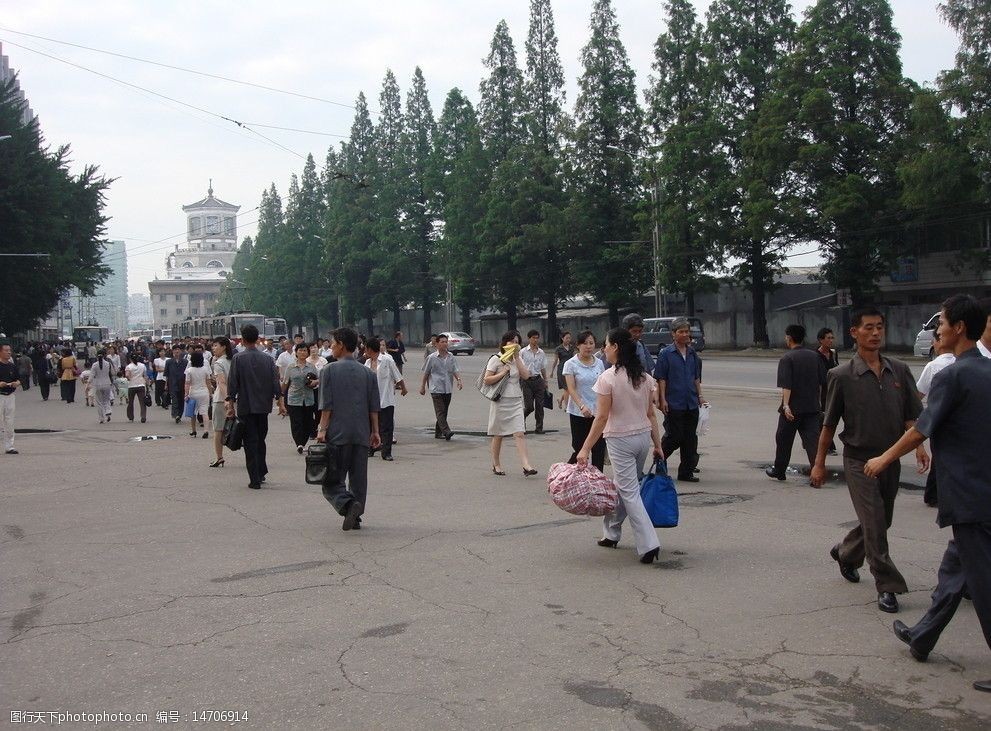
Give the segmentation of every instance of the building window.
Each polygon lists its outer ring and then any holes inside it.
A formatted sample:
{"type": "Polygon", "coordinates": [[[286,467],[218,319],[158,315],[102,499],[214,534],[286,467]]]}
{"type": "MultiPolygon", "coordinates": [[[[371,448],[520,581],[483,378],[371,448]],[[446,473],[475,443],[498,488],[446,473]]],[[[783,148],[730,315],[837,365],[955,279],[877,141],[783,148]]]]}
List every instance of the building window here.
{"type": "Polygon", "coordinates": [[[224,232],[225,236],[232,237],[236,237],[236,232],[235,217],[224,217],[224,232]]]}
{"type": "Polygon", "coordinates": [[[193,308],[189,311],[192,316],[196,316],[200,313],[199,312],[198,308],[193,308]]]}
{"type": "Polygon", "coordinates": [[[175,295],[175,300],[181,302],[182,300],[182,295],[178,294],[175,295]]]}
{"type": "Polygon", "coordinates": [[[181,308],[177,308],[176,311],[176,315],[178,316],[182,316],[183,314],[183,309],[181,308]]]}
{"type": "Polygon", "coordinates": [[[186,260],[188,261],[183,262],[182,267],[185,268],[190,268],[194,267],[192,261],[186,260]]]}
{"type": "Polygon", "coordinates": [[[168,310],[164,308],[160,309],[160,316],[162,317],[166,317],[168,312],[168,310]]]}
{"type": "Polygon", "coordinates": [[[206,216],[206,231],[207,235],[214,235],[220,233],[220,220],[218,216],[206,216]]]}
{"type": "Polygon", "coordinates": [[[202,219],[199,217],[189,217],[189,235],[192,237],[199,237],[202,233],[202,219]]]}
{"type": "Polygon", "coordinates": [[[207,267],[214,268],[222,268],[224,264],[220,261],[216,260],[212,260],[207,263],[207,267]]]}
{"type": "Polygon", "coordinates": [[[167,298],[165,294],[160,294],[159,297],[159,301],[162,302],[166,301],[167,298]]]}

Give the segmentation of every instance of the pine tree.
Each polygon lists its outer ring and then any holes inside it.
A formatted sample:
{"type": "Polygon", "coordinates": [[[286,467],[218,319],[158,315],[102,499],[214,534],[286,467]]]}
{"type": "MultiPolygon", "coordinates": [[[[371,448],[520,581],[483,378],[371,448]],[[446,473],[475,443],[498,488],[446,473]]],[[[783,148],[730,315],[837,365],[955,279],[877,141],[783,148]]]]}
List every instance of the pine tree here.
{"type": "Polygon", "coordinates": [[[283,240],[284,224],[282,201],[273,182],[269,188],[262,193],[258,216],[258,225],[252,253],[251,264],[244,277],[246,302],[250,299],[251,309],[273,316],[281,316],[282,303],[273,282],[278,276],[277,268],[283,240]]]}
{"type": "Polygon", "coordinates": [[[319,328],[319,314],[329,310],[323,292],[325,283],[321,274],[321,263],[324,246],[323,229],[325,209],[320,182],[312,155],[308,154],[298,185],[291,186],[286,208],[285,223],[285,250],[284,257],[291,268],[281,286],[285,291],[283,299],[286,303],[285,312],[292,312],[293,321],[297,326],[309,320],[315,335],[319,328]]]}
{"type": "Polygon", "coordinates": [[[741,263],[734,268],[735,275],[751,292],[753,311],[753,342],[758,347],[768,347],[766,295],[774,285],[776,275],[782,270],[787,246],[775,217],[780,208],[777,201],[780,172],[766,160],[755,161],[758,148],[753,139],[762,110],[772,95],[774,81],[794,41],[795,25],[788,0],[715,0],[708,13],[704,52],[712,74],[717,130],[723,152],[718,179],[712,189],[716,201],[715,208],[726,213],[726,217],[715,230],[718,247],[741,263]]]}
{"type": "Polygon", "coordinates": [[[405,276],[409,278],[413,302],[423,308],[424,328],[424,339],[428,340],[432,330],[431,311],[440,297],[440,287],[435,269],[436,235],[435,227],[437,215],[434,209],[436,195],[430,184],[435,178],[430,171],[436,127],[423,74],[417,66],[407,98],[401,149],[402,162],[401,169],[405,177],[400,213],[406,246],[403,252],[405,276]]]}
{"type": "Polygon", "coordinates": [[[448,93],[438,124],[431,170],[433,177],[431,187],[437,193],[437,208],[443,221],[437,247],[437,268],[439,273],[453,283],[453,300],[460,310],[462,330],[469,331],[471,310],[488,304],[483,295],[483,283],[487,279],[480,263],[476,229],[484,214],[483,200],[490,178],[487,160],[482,149],[477,117],[471,103],[458,88],[448,93]]]}
{"type": "Polygon", "coordinates": [[[558,42],[550,0],[531,0],[529,32],[525,48],[527,56],[523,100],[526,130],[530,142],[538,149],[550,154],[557,153],[565,113],[566,97],[564,89],[564,73],[558,50],[558,42]]]}
{"type": "Polygon", "coordinates": [[[657,192],[660,224],[660,283],[668,290],[684,292],[688,314],[695,315],[695,292],[714,289],[716,284],[711,272],[721,263],[722,253],[718,234],[721,216],[714,193],[725,179],[727,171],[724,158],[718,154],[718,137],[714,111],[711,72],[702,55],[702,33],[691,2],[687,0],[671,0],[665,3],[667,28],[655,45],[654,77],[648,93],[650,122],[660,157],[655,174],[659,183],[657,192]]]}
{"type": "Polygon", "coordinates": [[[638,105],[634,74],[619,35],[618,23],[610,0],[596,0],[591,17],[591,38],[581,52],[582,71],[576,103],[573,161],[574,168],[574,192],[568,218],[581,234],[578,240],[579,247],[572,259],[578,286],[608,306],[611,325],[618,324],[620,306],[635,301],[651,284],[650,246],[637,238],[640,234],[634,221],[635,203],[643,192],[636,179],[634,162],[641,149],[642,113],[638,105]]]}
{"type": "Polygon", "coordinates": [[[823,275],[837,287],[849,289],[855,307],[865,302],[875,290],[877,280],[888,273],[898,250],[899,193],[896,170],[903,151],[911,92],[902,74],[899,55],[900,38],[893,26],[891,8],[887,0],[861,0],[857,3],[820,0],[809,10],[798,32],[796,50],[786,65],[782,77],[784,97],[775,108],[777,128],[785,145],[791,145],[793,178],[788,181],[794,195],[795,232],[820,243],[825,260],[823,275]]]}
{"type": "MultiPolygon", "coordinates": [[[[253,253],[253,239],[249,236],[245,236],[238,248],[232,263],[230,275],[227,282],[222,285],[218,297],[217,311],[222,312],[228,312],[248,309],[248,299],[245,282],[247,274],[250,270],[253,253]]],[[[266,195],[265,190],[262,195],[266,195]]]]}
{"type": "Polygon", "coordinates": [[[376,239],[377,221],[374,197],[368,180],[374,180],[375,163],[374,134],[366,100],[363,93],[359,93],[355,105],[355,114],[349,138],[343,145],[338,161],[339,167],[328,197],[326,234],[325,266],[334,274],[333,285],[343,298],[342,307],[347,321],[354,322],[360,318],[364,319],[367,332],[373,332],[374,303],[377,293],[371,284],[372,274],[376,265],[376,251],[379,245],[376,239]]]}
{"type": "Polygon", "coordinates": [[[491,43],[490,52],[483,63],[489,71],[489,76],[481,82],[480,89],[479,119],[483,143],[493,163],[497,164],[506,157],[510,149],[523,140],[522,119],[522,76],[518,66],[514,44],[507,25],[504,20],[498,23],[491,43]]]}

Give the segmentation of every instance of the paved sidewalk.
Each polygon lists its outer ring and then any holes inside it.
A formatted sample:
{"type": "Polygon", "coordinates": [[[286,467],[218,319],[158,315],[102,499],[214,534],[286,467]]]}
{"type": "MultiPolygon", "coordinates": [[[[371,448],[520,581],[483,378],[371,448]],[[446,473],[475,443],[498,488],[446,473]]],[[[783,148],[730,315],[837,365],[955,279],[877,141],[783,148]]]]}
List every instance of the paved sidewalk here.
{"type": "MultiPolygon", "coordinates": [[[[361,532],[346,532],[317,489],[302,482],[303,464],[290,443],[288,423],[272,418],[269,483],[251,492],[241,454],[229,455],[226,469],[207,469],[212,450],[154,408],[148,424],[129,424],[121,416],[101,427],[92,408],[40,401],[36,389],[17,397],[17,427],[62,431],[17,436],[18,457],[0,457],[3,571],[0,583],[2,722],[10,710],[150,714],[129,728],[155,727],[156,712],[176,711],[177,727],[203,727],[192,712],[225,709],[247,713],[244,728],[397,729],[810,729],[814,728],[985,729],[991,725],[991,698],[970,688],[972,680],[991,677],[991,660],[971,605],[965,601],[928,664],[917,664],[890,631],[892,616],[878,612],[869,573],[857,586],[843,581],[827,552],[855,519],[845,487],[835,480],[815,491],[800,477],[771,482],[761,472],[773,452],[776,394],[721,393],[709,436],[703,438],[702,483],[682,486],[682,523],[661,532],[661,563],[640,565],[625,534],[618,551],[598,548],[599,521],[565,514],[549,502],[543,477],[524,479],[512,444],[504,445],[505,478],[491,475],[487,439],[464,432],[485,432],[486,402],[468,385],[452,401],[453,441],[433,440],[430,400],[412,394],[398,403],[396,462],[371,461],[368,513],[361,532]],[[170,440],[132,441],[143,433],[173,436],[170,440]]],[[[937,530],[919,491],[904,491],[897,503],[890,548],[910,587],[898,617],[912,623],[926,608],[948,532],[937,530]]],[[[527,439],[540,472],[571,453],[565,415],[556,410],[547,415],[548,435],[527,439]]],[[[66,728],[125,727],[121,724],[69,723],[66,728]]]]}

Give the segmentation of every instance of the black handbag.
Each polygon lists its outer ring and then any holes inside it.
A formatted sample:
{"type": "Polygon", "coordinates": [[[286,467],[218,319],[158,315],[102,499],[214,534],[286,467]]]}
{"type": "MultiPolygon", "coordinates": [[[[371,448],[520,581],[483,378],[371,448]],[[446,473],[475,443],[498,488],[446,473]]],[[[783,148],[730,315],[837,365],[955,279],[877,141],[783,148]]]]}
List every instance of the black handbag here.
{"type": "Polygon", "coordinates": [[[243,446],[244,426],[244,422],[236,417],[228,417],[225,421],[223,429],[223,441],[225,446],[232,451],[237,451],[243,446]]]}
{"type": "Polygon", "coordinates": [[[146,407],[148,407],[152,406],[152,398],[147,392],[144,398],[144,403],[146,407]]]}
{"type": "Polygon", "coordinates": [[[543,400],[543,406],[545,410],[552,410],[554,401],[552,393],[549,391],[544,391],[543,400]]]}
{"type": "Polygon", "coordinates": [[[305,457],[305,483],[318,485],[327,484],[336,484],[338,480],[338,450],[336,446],[323,443],[315,443],[308,447],[305,457]]]}

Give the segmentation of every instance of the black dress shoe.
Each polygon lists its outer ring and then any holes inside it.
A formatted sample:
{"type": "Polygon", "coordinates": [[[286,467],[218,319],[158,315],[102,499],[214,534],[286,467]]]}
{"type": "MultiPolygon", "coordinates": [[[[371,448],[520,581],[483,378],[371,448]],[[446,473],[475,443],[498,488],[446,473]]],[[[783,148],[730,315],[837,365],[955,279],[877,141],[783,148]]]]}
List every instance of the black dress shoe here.
{"type": "Polygon", "coordinates": [[[659,552],[659,547],[654,549],[653,549],[639,558],[640,562],[644,564],[650,564],[658,558],[659,552]]]}
{"type": "Polygon", "coordinates": [[[991,692],[991,679],[987,680],[979,681],[974,681],[973,688],[979,691],[987,692],[991,692]]]}
{"type": "Polygon", "coordinates": [[[259,483],[249,483],[248,487],[251,489],[257,490],[261,489],[261,484],[259,483]]]}
{"type": "Polygon", "coordinates": [[[679,476],[678,479],[679,482],[685,482],[696,483],[700,482],[700,478],[693,475],[688,475],[686,476],[679,476]]]}
{"type": "Polygon", "coordinates": [[[895,594],[891,592],[880,592],[878,595],[878,608],[882,611],[889,613],[897,613],[899,609],[897,600],[895,594]]]}
{"type": "Polygon", "coordinates": [[[537,434],[544,434],[544,430],[543,427],[536,427],[534,433],[537,434]]]}
{"type": "Polygon", "coordinates": [[[765,469],[765,473],[768,477],[782,481],[786,480],[786,475],[782,472],[778,472],[772,467],[774,466],[770,466],[765,469]]]}
{"type": "Polygon", "coordinates": [[[453,430],[452,432],[448,432],[444,437],[445,441],[450,441],[454,435],[453,430]]]}
{"type": "Polygon", "coordinates": [[[383,455],[382,458],[385,461],[394,461],[394,458],[390,455],[383,455]]]}
{"type": "Polygon", "coordinates": [[[929,653],[923,653],[911,645],[912,639],[910,629],[900,620],[893,621],[893,630],[896,637],[907,645],[913,658],[919,662],[926,662],[929,653]]]}
{"type": "Polygon", "coordinates": [[[612,548],[616,548],[618,545],[618,540],[614,540],[606,538],[603,538],[597,541],[597,545],[603,547],[612,548]]]}
{"type": "Polygon", "coordinates": [[[852,583],[858,583],[860,579],[858,570],[852,566],[841,561],[839,555],[838,547],[834,546],[830,551],[830,555],[839,565],[840,573],[843,578],[852,583]]]}
{"type": "Polygon", "coordinates": [[[360,519],[364,506],[360,501],[353,499],[349,505],[341,528],[345,531],[349,531],[355,528],[360,519]]]}

